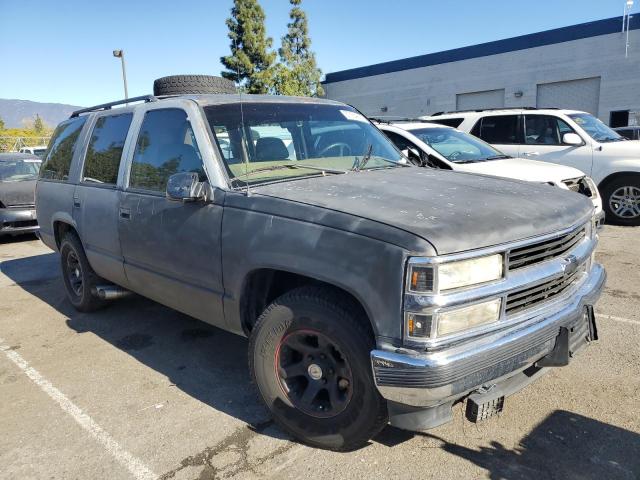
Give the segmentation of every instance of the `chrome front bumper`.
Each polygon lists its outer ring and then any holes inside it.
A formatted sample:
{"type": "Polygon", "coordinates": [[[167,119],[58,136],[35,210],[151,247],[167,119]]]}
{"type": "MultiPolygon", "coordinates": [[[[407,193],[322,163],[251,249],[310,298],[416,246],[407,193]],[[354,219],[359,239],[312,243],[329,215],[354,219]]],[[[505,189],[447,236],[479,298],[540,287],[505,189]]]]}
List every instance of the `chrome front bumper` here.
{"type": "Polygon", "coordinates": [[[427,352],[403,349],[371,351],[371,358],[374,377],[377,387],[383,397],[396,403],[418,407],[434,407],[460,398],[484,385],[497,383],[521,372],[552,351],[562,326],[571,332],[570,349],[573,353],[583,346],[586,335],[585,308],[595,303],[601,294],[606,278],[606,272],[600,264],[594,264],[586,279],[570,297],[550,303],[538,309],[532,310],[527,318],[517,324],[465,342],[427,352]]]}

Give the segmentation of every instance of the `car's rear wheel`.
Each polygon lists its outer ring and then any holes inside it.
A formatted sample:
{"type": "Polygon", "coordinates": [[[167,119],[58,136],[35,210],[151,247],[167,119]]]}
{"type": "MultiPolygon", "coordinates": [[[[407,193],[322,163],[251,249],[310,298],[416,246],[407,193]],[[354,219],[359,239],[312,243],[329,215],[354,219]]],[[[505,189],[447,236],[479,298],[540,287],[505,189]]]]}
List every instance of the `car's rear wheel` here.
{"type": "Polygon", "coordinates": [[[98,276],[91,267],[88,261],[81,243],[77,235],[72,232],[65,234],[60,246],[61,262],[63,281],[67,295],[74,308],[82,312],[88,312],[97,310],[105,306],[107,302],[97,297],[94,293],[95,287],[101,284],[107,283],[98,276]]]}
{"type": "Polygon", "coordinates": [[[302,287],[279,297],[261,315],[252,333],[249,352],[251,373],[263,399],[281,428],[304,443],[317,447],[340,451],[353,450],[363,445],[387,424],[386,403],[375,387],[370,364],[370,352],[374,345],[373,335],[354,307],[329,289],[314,287],[302,287]]]}
{"type": "Polygon", "coordinates": [[[603,202],[607,221],[614,224],[634,226],[640,225],[640,177],[626,177],[617,179],[606,185],[602,192],[603,198],[603,202]]]}

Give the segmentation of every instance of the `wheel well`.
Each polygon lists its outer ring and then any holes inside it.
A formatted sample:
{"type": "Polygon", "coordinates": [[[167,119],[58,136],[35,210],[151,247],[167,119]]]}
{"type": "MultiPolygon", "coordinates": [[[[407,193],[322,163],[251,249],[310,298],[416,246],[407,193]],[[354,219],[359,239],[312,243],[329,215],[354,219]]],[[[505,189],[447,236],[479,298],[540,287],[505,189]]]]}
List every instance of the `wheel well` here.
{"type": "Polygon", "coordinates": [[[640,179],[640,172],[618,172],[611,174],[601,181],[598,186],[598,190],[602,193],[602,192],[609,184],[618,179],[632,176],[640,179]]]}
{"type": "Polygon", "coordinates": [[[313,285],[326,288],[336,293],[357,312],[357,316],[369,327],[373,339],[374,330],[365,309],[359,300],[349,292],[332,284],[309,277],[285,271],[272,269],[260,269],[251,272],[245,282],[241,298],[240,307],[243,329],[247,335],[251,332],[258,318],[268,305],[280,296],[291,290],[302,286],[313,285]]]}
{"type": "Polygon", "coordinates": [[[63,239],[67,232],[72,231],[77,233],[74,228],[74,227],[69,224],[62,221],[56,221],[53,226],[54,236],[57,248],[59,249],[61,244],[62,239],[63,239]]]}

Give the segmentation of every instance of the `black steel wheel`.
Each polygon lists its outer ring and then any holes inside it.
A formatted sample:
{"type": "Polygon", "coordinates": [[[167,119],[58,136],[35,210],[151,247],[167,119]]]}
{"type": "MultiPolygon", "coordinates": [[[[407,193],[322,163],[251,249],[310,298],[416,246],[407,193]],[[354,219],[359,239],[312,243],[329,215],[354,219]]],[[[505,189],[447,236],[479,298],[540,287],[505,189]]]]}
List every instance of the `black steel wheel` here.
{"type": "Polygon", "coordinates": [[[334,417],[343,411],[351,400],[353,380],[351,369],[347,360],[338,347],[325,335],[317,331],[300,329],[292,332],[283,337],[276,352],[276,366],[283,391],[295,408],[313,417],[324,418],[334,417]]]}
{"type": "Polygon", "coordinates": [[[69,232],[64,237],[60,246],[61,264],[63,280],[68,299],[77,310],[84,312],[88,312],[96,310],[105,306],[107,302],[99,298],[93,294],[94,288],[100,284],[108,283],[99,277],[93,270],[89,263],[79,238],[75,232],[69,232]]]}
{"type": "Polygon", "coordinates": [[[372,329],[357,307],[343,295],[331,289],[308,286],[293,290],[276,299],[260,316],[250,336],[249,362],[252,375],[262,398],[277,424],[296,439],[313,446],[338,451],[349,451],[363,446],[385,426],[388,418],[386,402],[375,387],[369,353],[376,346],[372,329]]]}

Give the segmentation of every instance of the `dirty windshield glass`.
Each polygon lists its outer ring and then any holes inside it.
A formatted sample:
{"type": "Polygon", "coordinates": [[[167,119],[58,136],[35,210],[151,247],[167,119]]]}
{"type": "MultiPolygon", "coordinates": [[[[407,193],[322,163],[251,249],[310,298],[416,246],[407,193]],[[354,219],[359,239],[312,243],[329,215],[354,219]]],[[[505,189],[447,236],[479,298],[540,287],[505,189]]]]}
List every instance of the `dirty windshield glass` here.
{"type": "Polygon", "coordinates": [[[599,119],[589,114],[583,113],[579,114],[570,114],[569,117],[575,121],[590,137],[599,142],[608,142],[625,140],[626,139],[607,126],[599,119]]]}
{"type": "Polygon", "coordinates": [[[381,132],[374,127],[361,114],[346,106],[308,103],[246,103],[235,103],[204,107],[206,115],[230,176],[236,185],[261,183],[305,176],[346,173],[350,171],[398,167],[403,157],[381,132]]]}
{"type": "Polygon", "coordinates": [[[470,135],[451,128],[423,128],[410,130],[411,133],[430,146],[448,160],[455,163],[469,163],[506,157],[497,150],[486,143],[470,135]]]}
{"type": "Polygon", "coordinates": [[[24,160],[0,161],[0,182],[10,182],[30,180],[34,180],[37,178],[41,162],[34,159],[26,159],[24,160]]]}

